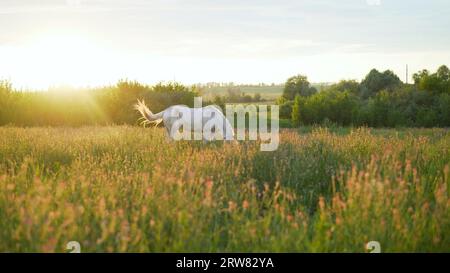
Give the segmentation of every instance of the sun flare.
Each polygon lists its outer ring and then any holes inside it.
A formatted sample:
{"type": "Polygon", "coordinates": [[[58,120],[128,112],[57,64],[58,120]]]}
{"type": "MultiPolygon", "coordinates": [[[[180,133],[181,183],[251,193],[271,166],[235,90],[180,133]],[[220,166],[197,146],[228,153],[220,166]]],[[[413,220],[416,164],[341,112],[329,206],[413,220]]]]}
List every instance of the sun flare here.
{"type": "Polygon", "coordinates": [[[81,85],[91,71],[89,71],[90,67],[89,63],[101,57],[100,50],[93,45],[93,43],[81,37],[73,36],[50,36],[37,41],[34,45],[31,46],[31,54],[36,57],[35,63],[41,67],[41,71],[39,74],[45,78],[50,77],[57,80],[61,83],[73,85],[81,85]]]}
{"type": "Polygon", "coordinates": [[[40,37],[20,47],[15,47],[10,49],[9,58],[16,58],[15,74],[21,77],[19,81],[32,88],[44,88],[52,86],[66,85],[76,87],[99,84],[113,80],[103,77],[106,75],[111,75],[111,63],[114,59],[113,55],[108,50],[97,45],[94,41],[81,36],[73,35],[47,35],[49,36],[40,37]]]}

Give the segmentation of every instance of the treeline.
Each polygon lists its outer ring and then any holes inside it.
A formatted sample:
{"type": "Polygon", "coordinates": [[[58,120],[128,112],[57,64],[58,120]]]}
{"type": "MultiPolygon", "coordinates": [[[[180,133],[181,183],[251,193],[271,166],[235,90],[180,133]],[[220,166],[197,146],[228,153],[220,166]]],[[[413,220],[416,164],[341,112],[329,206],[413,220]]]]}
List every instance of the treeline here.
{"type": "Polygon", "coordinates": [[[446,66],[442,66],[434,73],[424,70],[413,75],[414,84],[405,84],[390,70],[380,72],[374,69],[360,82],[352,80],[345,80],[329,86],[318,92],[310,84],[305,76],[300,75],[289,78],[286,82],[282,97],[278,99],[281,118],[290,119],[293,126],[320,124],[328,124],[379,127],[450,127],[450,71],[446,66]]]}
{"type": "MultiPolygon", "coordinates": [[[[11,124],[21,126],[46,126],[65,125],[74,126],[100,124],[137,124],[140,116],[132,109],[137,99],[143,99],[152,111],[156,113],[172,105],[181,104],[193,107],[194,96],[201,96],[201,89],[196,86],[188,87],[175,82],[166,84],[160,83],[153,86],[145,85],[135,81],[121,80],[116,85],[107,87],[82,90],[56,90],[44,92],[27,92],[14,90],[10,83],[6,81],[0,81],[0,125],[11,124]]],[[[243,92],[238,88],[228,88],[226,94],[222,96],[216,96],[211,99],[202,101],[204,105],[213,104],[219,105],[224,109],[226,103],[249,103],[265,101],[260,94],[249,95],[243,92]]]]}
{"type": "Polygon", "coordinates": [[[143,98],[152,111],[158,112],[171,105],[178,104],[193,106],[193,98],[198,95],[195,87],[189,88],[177,83],[159,84],[152,86],[144,85],[134,81],[121,80],[115,86],[86,90],[35,92],[22,92],[14,90],[9,82],[0,80],[0,125],[10,124],[20,126],[44,126],[67,125],[74,126],[100,124],[137,124],[138,114],[132,107],[137,98],[143,98]]]}
{"type": "MultiPolygon", "coordinates": [[[[349,80],[321,87],[319,91],[309,83],[307,77],[300,75],[289,78],[285,84],[283,94],[277,102],[280,106],[280,118],[290,122],[294,126],[320,124],[326,125],[333,124],[344,126],[397,127],[450,127],[450,70],[445,66],[441,66],[434,74],[424,69],[413,75],[414,84],[405,84],[391,71],[380,72],[374,69],[360,82],[349,80]]],[[[201,95],[201,90],[197,86],[187,87],[178,83],[157,84],[153,86],[145,85],[134,81],[122,80],[113,86],[86,90],[35,92],[15,91],[8,81],[0,81],[0,126],[10,124],[20,126],[44,126],[65,125],[74,126],[100,124],[137,124],[138,114],[132,109],[137,98],[143,98],[152,111],[158,112],[171,105],[182,104],[193,107],[193,97],[201,95]]],[[[259,94],[251,96],[241,92],[239,88],[229,88],[226,96],[219,96],[209,101],[203,101],[204,105],[213,103],[222,107],[227,103],[255,103],[263,100],[259,94]]]]}

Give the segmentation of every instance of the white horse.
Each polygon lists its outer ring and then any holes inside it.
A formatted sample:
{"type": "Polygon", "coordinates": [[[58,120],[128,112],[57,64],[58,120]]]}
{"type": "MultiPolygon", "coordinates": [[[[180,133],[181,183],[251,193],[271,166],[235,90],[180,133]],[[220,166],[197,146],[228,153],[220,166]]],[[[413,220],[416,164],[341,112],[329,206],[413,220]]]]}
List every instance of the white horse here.
{"type": "Polygon", "coordinates": [[[154,123],[156,127],[159,123],[163,122],[168,134],[171,139],[175,139],[175,134],[179,132],[180,124],[183,124],[183,130],[190,129],[188,132],[201,133],[204,140],[212,140],[213,138],[209,132],[220,135],[222,139],[229,140],[234,140],[234,131],[228,119],[223,114],[219,108],[215,106],[208,106],[200,108],[190,108],[184,105],[177,105],[171,106],[160,112],[155,114],[148,108],[143,100],[142,101],[138,100],[134,107],[142,116],[143,124],[149,124],[154,123]]]}

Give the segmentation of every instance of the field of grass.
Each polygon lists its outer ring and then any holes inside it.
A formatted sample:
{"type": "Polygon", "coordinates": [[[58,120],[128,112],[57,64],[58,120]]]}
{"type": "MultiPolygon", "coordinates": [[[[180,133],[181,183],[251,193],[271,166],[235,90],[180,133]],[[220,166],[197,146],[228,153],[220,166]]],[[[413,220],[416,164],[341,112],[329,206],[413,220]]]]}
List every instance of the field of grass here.
{"type": "Polygon", "coordinates": [[[450,182],[449,178],[450,150],[450,133],[445,129],[415,129],[391,130],[310,128],[303,130],[282,130],[280,147],[275,152],[260,152],[258,143],[252,141],[236,144],[189,142],[167,142],[163,129],[153,129],[119,126],[115,127],[49,128],[0,127],[0,252],[31,251],[64,252],[68,241],[79,241],[82,251],[161,252],[203,251],[208,252],[364,252],[367,241],[380,241],[382,252],[450,252],[450,182]]]}

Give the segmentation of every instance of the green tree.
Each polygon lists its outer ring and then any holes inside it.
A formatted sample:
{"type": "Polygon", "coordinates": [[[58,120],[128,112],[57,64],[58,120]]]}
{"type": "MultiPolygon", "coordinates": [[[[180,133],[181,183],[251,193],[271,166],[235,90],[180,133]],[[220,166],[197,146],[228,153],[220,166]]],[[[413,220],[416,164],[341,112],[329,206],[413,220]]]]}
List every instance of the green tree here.
{"type": "Polygon", "coordinates": [[[442,66],[438,68],[437,73],[438,78],[442,81],[445,82],[449,81],[450,79],[450,71],[448,67],[444,65],[442,65],[442,66]]]}
{"type": "Polygon", "coordinates": [[[450,71],[448,67],[443,64],[436,72],[431,74],[426,70],[419,71],[419,72],[414,74],[413,77],[416,85],[419,90],[427,91],[436,94],[440,94],[445,93],[450,94],[450,71]]]}
{"type": "Polygon", "coordinates": [[[402,82],[400,80],[397,75],[394,74],[391,70],[387,70],[382,73],[375,69],[372,69],[369,73],[361,83],[362,89],[362,96],[365,98],[371,97],[375,95],[382,90],[385,90],[389,92],[393,91],[396,88],[400,86],[402,82]]]}
{"type": "Polygon", "coordinates": [[[295,128],[296,127],[300,126],[301,122],[301,110],[303,105],[303,101],[301,96],[300,95],[296,95],[294,100],[294,104],[292,108],[292,124],[295,128]]]}
{"type": "Polygon", "coordinates": [[[438,107],[439,112],[440,126],[444,126],[449,127],[450,125],[450,94],[444,93],[439,96],[438,101],[438,107]]]}
{"type": "Polygon", "coordinates": [[[311,87],[309,81],[308,81],[306,76],[301,75],[297,75],[292,77],[291,77],[286,81],[283,92],[283,97],[287,99],[288,100],[293,100],[297,94],[304,97],[309,96],[317,92],[317,90],[313,87],[311,87]]]}
{"type": "Polygon", "coordinates": [[[333,90],[341,92],[343,92],[347,91],[353,94],[358,95],[359,93],[360,85],[357,81],[353,80],[341,80],[341,81],[337,83],[332,85],[327,88],[329,90],[333,90]]]}
{"type": "Polygon", "coordinates": [[[416,85],[419,85],[421,80],[426,77],[430,74],[428,70],[424,69],[418,72],[413,74],[413,78],[416,85]]]}

